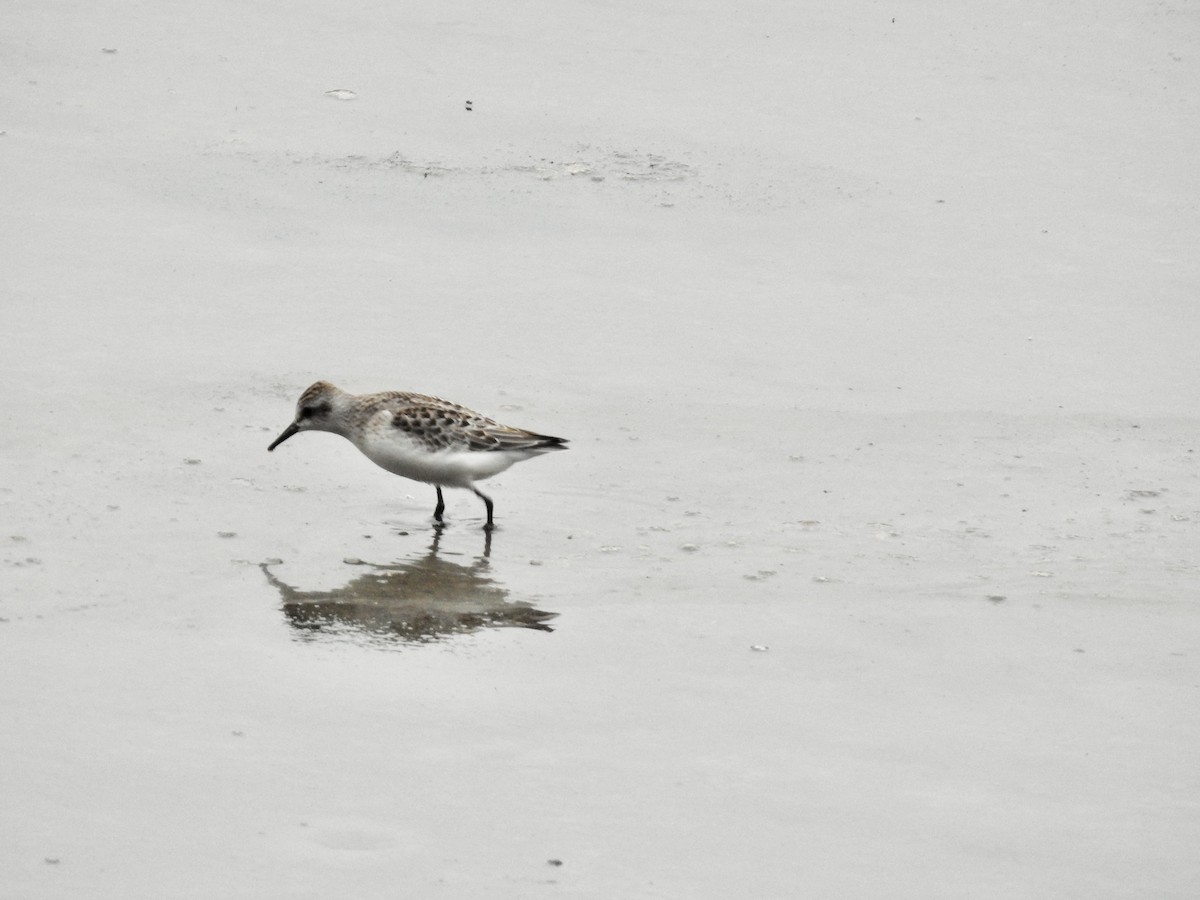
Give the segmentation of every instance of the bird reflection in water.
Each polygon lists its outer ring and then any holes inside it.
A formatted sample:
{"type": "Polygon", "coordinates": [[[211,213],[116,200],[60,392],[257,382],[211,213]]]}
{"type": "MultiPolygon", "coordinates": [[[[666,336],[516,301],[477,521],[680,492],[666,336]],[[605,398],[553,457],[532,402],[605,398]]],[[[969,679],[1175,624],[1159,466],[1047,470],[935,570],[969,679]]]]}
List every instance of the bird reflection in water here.
{"type": "Polygon", "coordinates": [[[422,644],[490,628],[519,627],[549,632],[554,629],[546,622],[558,614],[541,610],[525,602],[508,600],[508,592],[489,575],[490,533],[481,554],[469,566],[441,558],[438,546],[444,526],[436,526],[427,554],[414,560],[385,565],[354,560],[346,562],[368,569],[342,587],[325,591],[302,591],[283,582],[269,568],[277,562],[260,564],[270,584],[279,590],[285,615],[293,629],[304,639],[332,638],[383,646],[422,644]]]}

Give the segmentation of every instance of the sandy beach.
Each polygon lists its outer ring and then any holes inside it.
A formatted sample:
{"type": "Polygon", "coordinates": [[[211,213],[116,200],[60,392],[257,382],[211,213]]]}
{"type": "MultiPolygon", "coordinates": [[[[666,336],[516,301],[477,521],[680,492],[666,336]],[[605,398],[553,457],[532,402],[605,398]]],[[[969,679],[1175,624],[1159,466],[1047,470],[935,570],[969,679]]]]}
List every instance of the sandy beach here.
{"type": "Polygon", "coordinates": [[[8,416],[0,438],[0,898],[953,898],[1195,898],[1200,880],[1200,392],[1196,375],[1200,276],[1200,10],[1182,0],[1122,4],[764,3],[543,3],[19,3],[5,25],[0,147],[5,169],[0,359],[8,416]],[[512,425],[571,439],[571,450],[523,463],[486,482],[499,528],[487,537],[476,497],[448,490],[445,528],[433,527],[434,489],[383,472],[334,434],[301,434],[268,454],[304,387],[322,378],[354,393],[407,389],[449,398],[512,425]]]}

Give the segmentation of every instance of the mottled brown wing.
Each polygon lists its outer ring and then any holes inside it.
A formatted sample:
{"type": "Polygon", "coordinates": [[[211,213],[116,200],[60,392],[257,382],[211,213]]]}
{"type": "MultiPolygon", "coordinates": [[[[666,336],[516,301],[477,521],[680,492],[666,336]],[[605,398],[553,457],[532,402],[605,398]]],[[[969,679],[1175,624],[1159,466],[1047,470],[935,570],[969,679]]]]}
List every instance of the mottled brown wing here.
{"type": "Polygon", "coordinates": [[[500,424],[468,409],[439,401],[435,403],[419,402],[428,398],[409,395],[406,404],[393,411],[393,425],[434,450],[459,449],[474,451],[494,451],[561,447],[566,441],[500,424]]]}
{"type": "Polygon", "coordinates": [[[394,426],[432,450],[469,449],[472,432],[479,430],[475,425],[476,418],[468,412],[450,407],[414,402],[415,397],[406,404],[392,411],[394,426]]]}

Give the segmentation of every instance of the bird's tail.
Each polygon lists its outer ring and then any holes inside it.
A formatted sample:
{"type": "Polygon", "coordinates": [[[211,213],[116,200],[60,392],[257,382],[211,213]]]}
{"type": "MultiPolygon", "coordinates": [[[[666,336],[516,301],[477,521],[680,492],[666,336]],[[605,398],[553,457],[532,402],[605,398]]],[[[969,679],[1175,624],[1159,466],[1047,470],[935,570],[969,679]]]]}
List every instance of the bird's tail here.
{"type": "Polygon", "coordinates": [[[570,448],[567,445],[570,440],[557,437],[535,434],[531,434],[530,437],[533,442],[529,449],[533,449],[549,451],[554,450],[565,450],[570,448]]]}

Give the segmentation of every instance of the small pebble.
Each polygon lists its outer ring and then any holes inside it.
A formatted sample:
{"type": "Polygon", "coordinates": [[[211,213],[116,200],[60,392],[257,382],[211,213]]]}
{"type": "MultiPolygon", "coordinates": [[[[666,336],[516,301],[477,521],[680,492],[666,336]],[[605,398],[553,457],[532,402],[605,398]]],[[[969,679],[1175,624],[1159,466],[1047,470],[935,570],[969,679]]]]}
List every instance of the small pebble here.
{"type": "Polygon", "coordinates": [[[754,644],[756,645],[751,645],[750,650],[756,652],[767,652],[770,648],[766,645],[754,644]]]}
{"type": "Polygon", "coordinates": [[[743,576],[749,580],[762,580],[774,576],[776,573],[772,570],[759,570],[755,574],[743,576]]]}

